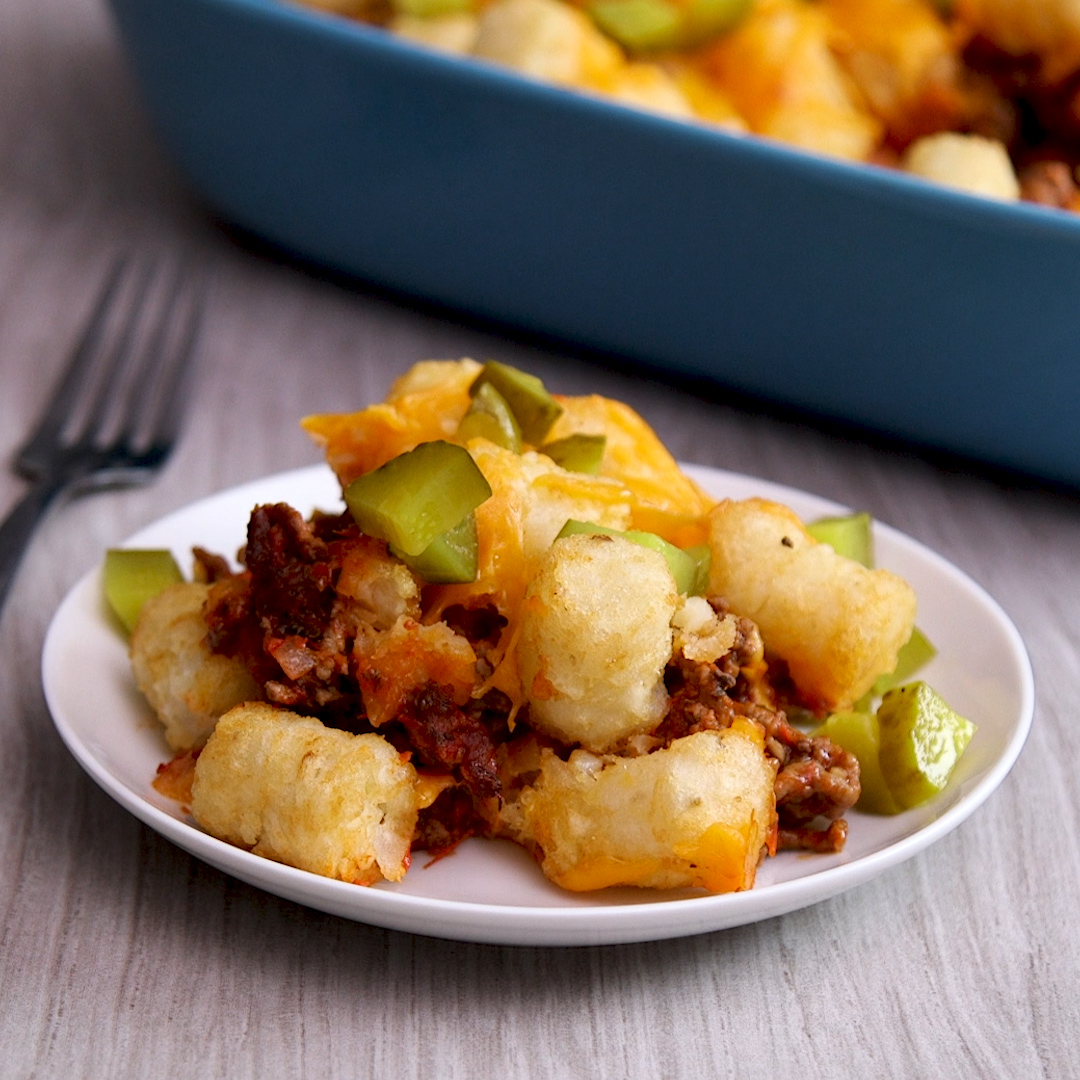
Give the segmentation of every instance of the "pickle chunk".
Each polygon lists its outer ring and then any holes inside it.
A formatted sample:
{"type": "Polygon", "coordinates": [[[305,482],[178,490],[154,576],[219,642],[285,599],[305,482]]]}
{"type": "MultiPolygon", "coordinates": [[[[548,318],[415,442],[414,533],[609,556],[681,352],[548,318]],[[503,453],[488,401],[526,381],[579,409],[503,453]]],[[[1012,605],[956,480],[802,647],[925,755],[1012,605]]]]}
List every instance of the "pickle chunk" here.
{"type": "Polygon", "coordinates": [[[460,525],[464,519],[491,495],[491,487],[465,448],[445,441],[426,442],[354,480],[345,490],[344,499],[356,523],[365,534],[386,541],[397,554],[410,557],[420,556],[438,537],[460,525]]]}
{"type": "Polygon", "coordinates": [[[104,589],[108,603],[128,633],[132,632],[144,603],[168,586],[183,580],[183,575],[172,553],[168,550],[148,549],[109,549],[106,554],[104,569],[104,589]]]}
{"type": "Polygon", "coordinates": [[[469,409],[458,426],[457,437],[464,442],[477,437],[482,437],[505,449],[519,454],[522,449],[522,435],[520,427],[506,399],[489,383],[483,383],[476,390],[469,409]]]}
{"type": "Polygon", "coordinates": [[[490,384],[506,401],[513,413],[525,441],[534,446],[540,445],[563,410],[544,386],[540,378],[494,360],[485,364],[469,391],[475,398],[485,384],[490,384]]]}
{"type": "Polygon", "coordinates": [[[403,562],[427,582],[435,584],[469,583],[475,580],[478,572],[478,535],[475,513],[469,513],[458,525],[437,536],[425,550],[416,556],[404,555],[396,552],[403,562]]]}
{"type": "Polygon", "coordinates": [[[588,9],[594,21],[607,34],[626,47],[635,50],[644,50],[676,47],[683,27],[683,13],[677,5],[666,0],[600,0],[588,9]]]}
{"type": "Polygon", "coordinates": [[[639,51],[696,47],[730,29],[743,18],[752,5],[752,0],[598,0],[586,8],[594,21],[608,35],[630,50],[639,51]]]}
{"type": "Polygon", "coordinates": [[[872,693],[879,696],[907,681],[921,668],[937,655],[937,650],[922,631],[917,626],[913,628],[909,641],[900,649],[896,665],[893,672],[880,676],[875,683],[872,693]]]}
{"type": "Polygon", "coordinates": [[[900,808],[886,782],[879,760],[880,740],[880,729],[877,717],[871,712],[853,711],[833,714],[813,732],[813,736],[824,736],[854,755],[859,760],[861,793],[856,806],[860,811],[877,814],[890,815],[900,812],[900,808]]]}
{"type": "Polygon", "coordinates": [[[553,441],[542,446],[540,450],[559,466],[570,471],[593,475],[600,474],[606,443],[606,435],[575,434],[553,441]]]}
{"type": "Polygon", "coordinates": [[[815,539],[832,547],[837,553],[853,560],[868,568],[874,567],[872,524],[870,513],[859,512],[848,515],[822,518],[806,525],[807,530],[815,539]]]}
{"type": "Polygon", "coordinates": [[[664,556],[675,582],[678,592],[689,595],[700,595],[708,581],[708,569],[709,549],[705,546],[684,550],[677,547],[656,534],[635,530],[624,531],[572,519],[566,522],[556,539],[560,539],[567,536],[585,534],[598,534],[621,537],[641,546],[656,551],[664,556]]]}
{"type": "Polygon", "coordinates": [[[882,774],[898,804],[906,809],[920,804],[944,789],[959,759],[976,731],[975,725],[957,713],[927,684],[920,681],[901,686],[886,693],[877,712],[881,739],[879,757],[882,774]]]}
{"type": "Polygon", "coordinates": [[[419,18],[435,18],[472,10],[472,0],[392,0],[392,7],[398,13],[419,18]]]}

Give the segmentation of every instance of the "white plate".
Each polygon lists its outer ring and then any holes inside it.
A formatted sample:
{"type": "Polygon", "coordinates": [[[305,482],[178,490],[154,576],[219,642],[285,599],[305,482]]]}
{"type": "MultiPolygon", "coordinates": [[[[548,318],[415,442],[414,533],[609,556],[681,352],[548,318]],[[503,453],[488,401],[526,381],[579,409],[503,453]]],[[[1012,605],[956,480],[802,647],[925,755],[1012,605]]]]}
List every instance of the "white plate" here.
{"type": "MultiPolygon", "coordinates": [[[[1023,746],[1033,715],[1033,680],[1025,648],[1012,622],[982,589],[942,558],[891,528],[876,526],[877,562],[903,575],[919,593],[919,624],[940,649],[925,678],[979,728],[948,789],[926,806],[889,819],[850,813],[850,835],[843,854],[826,856],[785,853],[764,862],[752,891],[718,896],[621,889],[583,895],[564,892],[546,881],[526,853],[509,843],[472,840],[432,866],[420,854],[402,883],[364,888],[324,878],[264,859],[210,837],[151,787],[157,765],[170,755],[156,723],[132,684],[124,642],[104,608],[99,570],[89,573],[69,593],[52,621],[42,656],[45,695],[59,733],[80,764],[109,795],[158,833],[215,867],[267,891],[317,909],[378,926],[472,942],[557,946],[646,941],[695,934],[749,923],[811,905],[868,880],[925,849],[969,817],[1004,779],[1023,746]]],[[[278,475],[215,495],[166,517],[130,538],[129,546],[170,547],[187,568],[193,544],[230,555],[242,543],[250,509],[259,502],[287,501],[303,512],[340,507],[340,491],[330,470],[319,466],[278,475]]],[[[767,496],[784,502],[808,519],[842,509],[814,496],[736,474],[691,467],[687,470],[716,496],[767,496]]]]}

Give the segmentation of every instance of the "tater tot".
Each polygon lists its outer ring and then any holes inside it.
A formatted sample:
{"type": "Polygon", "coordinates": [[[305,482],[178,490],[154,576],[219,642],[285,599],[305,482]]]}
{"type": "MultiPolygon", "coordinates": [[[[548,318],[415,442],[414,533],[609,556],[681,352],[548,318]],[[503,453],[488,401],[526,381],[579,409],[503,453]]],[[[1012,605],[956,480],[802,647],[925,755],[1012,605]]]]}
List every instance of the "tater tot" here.
{"type": "Polygon", "coordinates": [[[220,716],[235,705],[262,697],[259,687],[242,662],[211,652],[206,640],[207,628],[202,609],[211,586],[199,583],[180,583],[170,586],[144,604],[130,641],[130,657],[135,680],[163,725],[166,739],[172,750],[184,751],[200,747],[206,740],[220,716]]]}
{"type": "Polygon", "coordinates": [[[740,720],[724,731],[703,731],[677,740],[668,747],[640,757],[625,758],[574,751],[565,762],[550,750],[541,751],[539,776],[504,813],[515,838],[533,848],[547,877],[567,890],[582,891],[617,885],[664,888],[701,887],[717,893],[752,888],[758,864],[775,823],[774,767],[764,756],[761,731],[749,721],[740,720]]]}
{"type": "Polygon", "coordinates": [[[479,28],[473,51],[476,56],[517,70],[532,77],[561,84],[587,87],[605,79],[624,62],[618,47],[601,33],[585,13],[555,0],[496,0],[484,8],[479,20],[479,28]]]}
{"type": "Polygon", "coordinates": [[[523,602],[518,654],[522,685],[529,704],[533,726],[564,741],[597,752],[608,750],[624,737],[652,730],[661,720],[668,700],[662,676],[672,654],[673,634],[671,623],[679,601],[674,581],[663,555],[622,538],[603,535],[573,535],[556,541],[542,561],[523,602]]]}
{"type": "Polygon", "coordinates": [[[917,600],[909,584],[885,569],[870,570],[836,553],[829,545],[816,542],[790,508],[762,499],[724,500],[710,514],[711,594],[725,598],[733,612],[756,622],[767,650],[787,664],[792,680],[808,707],[821,711],[835,711],[849,706],[869,690],[878,676],[895,669],[898,651],[912,634],[917,600]]]}
{"type": "Polygon", "coordinates": [[[901,160],[901,167],[910,174],[973,194],[1005,201],[1016,201],[1020,196],[1020,185],[1006,148],[999,140],[985,138],[977,135],[943,132],[917,139],[907,150],[901,160]]]}
{"type": "Polygon", "coordinates": [[[265,857],[318,874],[367,886],[381,879],[400,881],[408,867],[411,842],[421,802],[416,771],[381,735],[354,735],[262,702],[240,706],[222,717],[196,762],[191,811],[199,825],[216,837],[265,857]]]}
{"type": "Polygon", "coordinates": [[[471,12],[452,12],[443,15],[424,17],[401,12],[394,15],[387,27],[391,32],[401,37],[451,55],[463,55],[472,51],[478,32],[477,16],[471,12]]]}

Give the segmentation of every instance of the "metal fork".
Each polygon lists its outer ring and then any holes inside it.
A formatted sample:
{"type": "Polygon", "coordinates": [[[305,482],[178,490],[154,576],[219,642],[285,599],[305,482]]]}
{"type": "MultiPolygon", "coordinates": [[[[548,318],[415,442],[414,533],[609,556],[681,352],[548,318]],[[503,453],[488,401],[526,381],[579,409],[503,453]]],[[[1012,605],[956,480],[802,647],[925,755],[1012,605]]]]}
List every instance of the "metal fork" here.
{"type": "Polygon", "coordinates": [[[18,452],[13,466],[34,484],[0,527],[0,612],[30,537],[53,501],[61,494],[146,482],[167,459],[179,433],[190,361],[196,346],[203,303],[203,290],[189,284],[183,268],[167,273],[126,259],[114,266],[64,373],[34,432],[18,452]]]}

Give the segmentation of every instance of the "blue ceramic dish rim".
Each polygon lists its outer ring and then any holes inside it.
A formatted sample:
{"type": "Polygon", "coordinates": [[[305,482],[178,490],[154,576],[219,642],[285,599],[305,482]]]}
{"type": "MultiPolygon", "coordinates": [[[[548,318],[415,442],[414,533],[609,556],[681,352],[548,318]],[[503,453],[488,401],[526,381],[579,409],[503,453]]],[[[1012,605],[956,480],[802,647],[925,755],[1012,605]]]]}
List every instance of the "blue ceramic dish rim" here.
{"type": "Polygon", "coordinates": [[[675,119],[620,104],[591,94],[546,83],[477,57],[448,54],[412,42],[373,25],[289,0],[194,0],[204,6],[234,9],[338,45],[383,49],[429,73],[489,86],[500,93],[546,99],[555,108],[605,113],[612,124],[633,126],[660,126],[672,136],[724,145],[734,155],[744,154],[855,195],[976,227],[1011,228],[1028,237],[1034,232],[1058,235],[1064,240],[1080,242],[1080,215],[1023,201],[1008,202],[972,195],[885,167],[828,157],[762,136],[731,133],[722,128],[675,119]]]}

